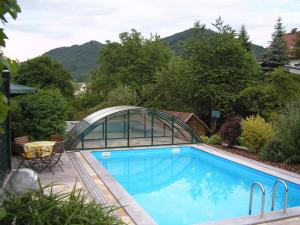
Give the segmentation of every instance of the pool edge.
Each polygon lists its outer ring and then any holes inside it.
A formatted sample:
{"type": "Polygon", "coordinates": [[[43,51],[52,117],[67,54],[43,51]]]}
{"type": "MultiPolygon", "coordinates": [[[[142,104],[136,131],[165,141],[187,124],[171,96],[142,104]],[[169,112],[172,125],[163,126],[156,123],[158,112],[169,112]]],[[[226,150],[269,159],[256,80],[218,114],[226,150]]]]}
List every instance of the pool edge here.
{"type": "MultiPolygon", "coordinates": [[[[151,225],[157,224],[154,220],[139,204],[121,185],[96,159],[91,152],[96,150],[86,150],[81,152],[87,162],[88,162],[95,172],[104,183],[121,205],[126,206],[124,209],[135,223],[139,225],[151,225]]],[[[200,150],[223,158],[273,176],[281,178],[293,183],[300,185],[300,175],[260,162],[241,156],[221,150],[205,144],[188,144],[179,146],[190,146],[200,150]]],[[[217,225],[234,224],[239,225],[256,224],[275,221],[300,216],[300,206],[288,208],[286,214],[282,214],[282,210],[275,211],[266,213],[264,218],[256,215],[239,217],[222,220],[206,222],[197,224],[198,225],[217,225]]],[[[134,148],[123,148],[104,150],[105,151],[125,150],[132,149],[141,149],[141,147],[134,148]]],[[[152,146],[148,148],[174,147],[172,146],[152,146]]],[[[143,147],[143,149],[147,149],[147,147],[143,147]]],[[[101,151],[100,149],[95,151],[101,151]]]]}

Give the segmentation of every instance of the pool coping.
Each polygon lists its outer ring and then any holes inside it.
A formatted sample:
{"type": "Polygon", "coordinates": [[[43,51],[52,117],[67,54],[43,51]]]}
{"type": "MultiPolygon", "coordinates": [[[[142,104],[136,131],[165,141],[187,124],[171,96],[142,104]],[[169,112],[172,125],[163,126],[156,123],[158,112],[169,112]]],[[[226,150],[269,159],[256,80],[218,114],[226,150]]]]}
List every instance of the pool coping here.
{"type": "MultiPolygon", "coordinates": [[[[96,150],[88,150],[80,151],[82,155],[91,167],[122,206],[125,206],[124,209],[132,220],[139,225],[155,225],[157,224],[152,218],[137,202],[121,185],[97,160],[91,153],[95,151],[108,151],[141,149],[140,147],[132,147],[130,148],[123,148],[96,150]]],[[[189,144],[180,146],[190,146],[200,150],[226,159],[240,164],[291,182],[300,185],[300,175],[298,174],[274,167],[248,158],[224,151],[214,147],[204,144],[189,144]]],[[[283,214],[281,210],[265,213],[265,216],[262,218],[256,215],[233,218],[215,221],[212,221],[201,223],[201,225],[216,225],[235,224],[239,225],[246,224],[255,224],[274,221],[293,217],[300,216],[300,207],[296,207],[288,208],[286,214],[283,214]]],[[[161,148],[162,146],[148,146],[150,147],[143,147],[142,149],[150,148],[161,148]]],[[[174,147],[175,146],[163,146],[163,148],[174,147]]]]}

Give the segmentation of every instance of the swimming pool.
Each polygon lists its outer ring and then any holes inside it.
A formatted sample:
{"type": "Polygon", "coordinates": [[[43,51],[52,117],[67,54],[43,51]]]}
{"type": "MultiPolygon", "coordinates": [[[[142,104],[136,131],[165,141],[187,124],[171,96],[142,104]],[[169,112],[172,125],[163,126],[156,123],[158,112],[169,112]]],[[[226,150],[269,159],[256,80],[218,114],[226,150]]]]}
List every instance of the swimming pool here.
{"type": "MultiPolygon", "coordinates": [[[[265,210],[270,212],[273,184],[278,178],[259,171],[225,159],[189,146],[182,147],[162,148],[152,148],[136,150],[125,150],[105,152],[96,151],[92,152],[94,156],[102,165],[148,213],[159,225],[186,225],[210,221],[243,216],[248,215],[250,188],[253,182],[257,181],[262,183],[266,190],[266,201],[265,210]]],[[[300,206],[300,186],[290,182],[286,182],[289,189],[289,194],[288,207],[300,206]]],[[[253,214],[259,214],[261,203],[261,193],[259,189],[255,187],[253,202],[253,214]]],[[[275,210],[283,208],[284,189],[282,185],[278,185],[275,206],[275,210]]]]}

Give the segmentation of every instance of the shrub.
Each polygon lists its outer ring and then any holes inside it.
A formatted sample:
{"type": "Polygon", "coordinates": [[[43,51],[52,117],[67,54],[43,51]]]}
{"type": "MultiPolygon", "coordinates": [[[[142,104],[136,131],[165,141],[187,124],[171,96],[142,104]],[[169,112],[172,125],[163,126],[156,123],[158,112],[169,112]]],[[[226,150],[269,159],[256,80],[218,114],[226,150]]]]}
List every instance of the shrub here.
{"type": "Polygon", "coordinates": [[[200,136],[200,138],[201,142],[206,143],[207,143],[209,138],[206,136],[200,136]]]}
{"type": "Polygon", "coordinates": [[[213,145],[220,145],[222,142],[222,140],[220,136],[216,134],[212,135],[208,140],[207,143],[213,145]]]}
{"type": "Polygon", "coordinates": [[[277,133],[273,140],[267,143],[262,150],[260,157],[263,159],[274,161],[278,161],[288,163],[290,162],[295,163],[300,163],[300,101],[298,101],[288,105],[275,119],[273,123],[274,123],[278,132],[277,133]]]}
{"type": "Polygon", "coordinates": [[[246,118],[241,121],[241,131],[240,144],[244,146],[257,152],[263,147],[265,143],[272,139],[275,135],[275,131],[271,123],[266,122],[265,119],[258,115],[256,116],[251,116],[246,118]]]}
{"type": "Polygon", "coordinates": [[[283,153],[286,149],[283,142],[279,139],[276,137],[274,137],[274,138],[267,142],[262,148],[259,155],[260,158],[265,160],[278,162],[283,161],[285,157],[284,157],[283,153]]]}
{"type": "Polygon", "coordinates": [[[47,186],[37,191],[32,190],[24,194],[19,195],[10,193],[5,194],[2,205],[0,201],[0,224],[37,225],[65,225],[78,224],[101,225],[121,225],[125,224],[117,217],[113,213],[118,207],[104,206],[99,204],[93,200],[88,201],[87,196],[81,191],[75,191],[75,186],[70,193],[54,193],[52,190],[52,186],[47,186]],[[50,193],[45,194],[46,190],[50,193]]]}
{"type": "Polygon", "coordinates": [[[241,119],[239,116],[235,116],[225,121],[225,122],[221,127],[219,131],[219,134],[224,142],[230,147],[231,147],[236,144],[237,144],[239,138],[241,134],[241,124],[240,126],[241,119]]]}
{"type": "Polygon", "coordinates": [[[44,139],[48,138],[51,134],[63,134],[65,130],[66,125],[65,120],[67,119],[69,108],[69,106],[65,99],[60,93],[57,89],[49,89],[45,90],[40,90],[36,93],[20,97],[12,105],[12,131],[15,136],[23,135],[27,135],[32,137],[35,139],[44,139]]]}

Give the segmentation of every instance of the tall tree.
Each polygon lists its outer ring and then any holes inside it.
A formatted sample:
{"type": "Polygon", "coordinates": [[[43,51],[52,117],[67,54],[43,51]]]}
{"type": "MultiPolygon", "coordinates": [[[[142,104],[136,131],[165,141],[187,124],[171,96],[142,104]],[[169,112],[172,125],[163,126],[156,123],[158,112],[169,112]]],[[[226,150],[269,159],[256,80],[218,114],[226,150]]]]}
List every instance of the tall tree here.
{"type": "Polygon", "coordinates": [[[195,89],[195,81],[191,73],[191,68],[188,62],[180,57],[173,57],[168,64],[168,66],[161,71],[157,72],[154,77],[154,83],[146,85],[143,91],[143,96],[145,104],[147,107],[179,111],[185,110],[188,111],[193,111],[192,97],[194,93],[195,89]]]}
{"type": "Polygon", "coordinates": [[[104,96],[111,90],[117,87],[120,83],[128,86],[137,92],[137,93],[140,98],[142,88],[147,84],[153,81],[153,77],[156,71],[158,71],[165,67],[170,59],[171,53],[169,49],[161,43],[159,36],[155,35],[146,40],[140,33],[133,29],[130,33],[125,32],[120,34],[120,43],[112,42],[108,42],[106,46],[100,52],[98,62],[99,68],[92,73],[92,78],[91,87],[93,92],[99,94],[99,96],[104,96]]]}
{"type": "Polygon", "coordinates": [[[74,91],[73,86],[71,82],[71,76],[69,72],[65,69],[63,67],[60,63],[47,56],[42,56],[29,60],[21,64],[19,71],[15,78],[16,81],[21,84],[33,86],[41,88],[55,88],[59,89],[64,97],[73,97],[74,91]]]}
{"type": "Polygon", "coordinates": [[[190,63],[193,76],[195,80],[196,88],[193,94],[193,104],[195,111],[199,113],[202,118],[209,120],[212,108],[220,110],[224,116],[231,114],[233,110],[232,106],[239,92],[249,85],[250,82],[258,78],[260,72],[259,67],[252,55],[243,49],[239,41],[235,37],[233,29],[229,25],[225,25],[219,17],[215,24],[217,31],[215,34],[208,37],[203,35],[203,32],[196,27],[195,38],[187,43],[185,57],[190,63]]]}
{"type": "Polygon", "coordinates": [[[251,50],[251,42],[249,40],[249,36],[246,30],[245,25],[242,25],[240,31],[238,35],[238,39],[240,40],[242,47],[244,47],[249,53],[251,50]]]}
{"type": "Polygon", "coordinates": [[[285,30],[282,21],[283,20],[279,17],[274,27],[274,32],[272,35],[272,40],[268,49],[262,58],[262,64],[261,64],[264,71],[269,72],[267,71],[272,71],[273,69],[284,65],[287,61],[288,57],[287,58],[286,48],[286,44],[282,37],[285,33],[285,30]]]}

